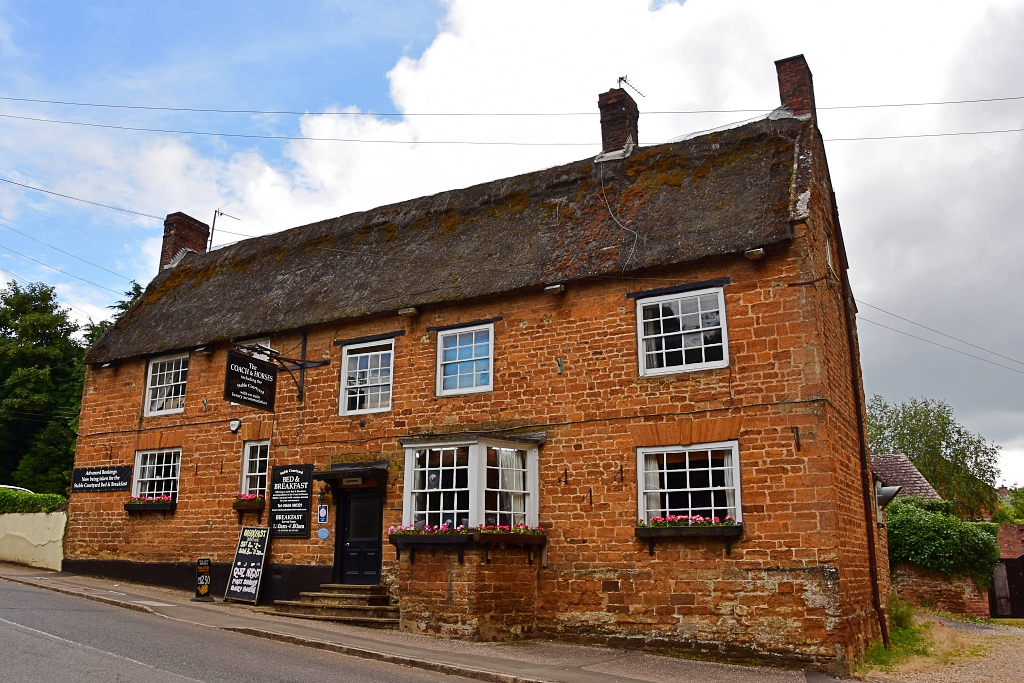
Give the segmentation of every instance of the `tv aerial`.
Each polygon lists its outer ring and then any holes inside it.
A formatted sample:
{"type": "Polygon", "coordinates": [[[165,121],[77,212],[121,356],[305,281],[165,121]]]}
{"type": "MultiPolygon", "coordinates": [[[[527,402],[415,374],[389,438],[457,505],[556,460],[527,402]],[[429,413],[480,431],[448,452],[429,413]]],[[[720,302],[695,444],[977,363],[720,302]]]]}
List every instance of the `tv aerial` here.
{"type": "Polygon", "coordinates": [[[618,87],[622,88],[623,84],[627,85],[631,89],[635,92],[642,97],[646,96],[641,92],[630,82],[628,80],[627,76],[622,76],[618,78],[618,87]]]}

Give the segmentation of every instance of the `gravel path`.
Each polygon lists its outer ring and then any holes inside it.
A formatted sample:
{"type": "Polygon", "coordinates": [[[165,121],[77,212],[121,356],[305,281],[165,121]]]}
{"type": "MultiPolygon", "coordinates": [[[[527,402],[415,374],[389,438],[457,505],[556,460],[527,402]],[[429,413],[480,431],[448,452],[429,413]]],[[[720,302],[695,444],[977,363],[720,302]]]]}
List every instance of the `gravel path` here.
{"type": "MultiPolygon", "coordinates": [[[[919,670],[904,670],[871,675],[868,680],[881,681],[888,680],[915,683],[1008,683],[1024,680],[1024,628],[966,624],[941,620],[955,630],[962,632],[991,652],[986,656],[964,656],[956,663],[944,666],[933,662],[924,662],[919,670]]],[[[917,668],[914,662],[907,662],[913,668],[917,668]]]]}

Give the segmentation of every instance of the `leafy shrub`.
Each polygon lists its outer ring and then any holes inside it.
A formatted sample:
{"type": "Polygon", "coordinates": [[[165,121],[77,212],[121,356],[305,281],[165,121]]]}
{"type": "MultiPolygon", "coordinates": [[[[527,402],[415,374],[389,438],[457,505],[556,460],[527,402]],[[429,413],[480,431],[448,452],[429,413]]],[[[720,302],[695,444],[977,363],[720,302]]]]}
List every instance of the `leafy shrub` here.
{"type": "Polygon", "coordinates": [[[937,500],[918,496],[902,496],[895,501],[903,504],[910,505],[929,512],[938,513],[949,515],[955,515],[955,504],[951,501],[941,499],[937,500]]]}
{"type": "Polygon", "coordinates": [[[890,622],[892,629],[904,629],[913,627],[913,607],[910,603],[899,598],[895,593],[890,594],[889,603],[889,608],[890,622]]]}
{"type": "Polygon", "coordinates": [[[19,513],[50,513],[65,505],[67,501],[66,497],[56,494],[41,494],[29,493],[7,489],[0,489],[0,514],[19,513]]]}
{"type": "Polygon", "coordinates": [[[941,571],[952,576],[970,576],[981,590],[987,588],[999,558],[999,552],[995,539],[988,529],[982,529],[979,524],[968,522],[953,516],[937,512],[931,512],[918,506],[915,501],[896,499],[886,507],[890,566],[894,569],[899,562],[909,562],[925,568],[941,571]]]}

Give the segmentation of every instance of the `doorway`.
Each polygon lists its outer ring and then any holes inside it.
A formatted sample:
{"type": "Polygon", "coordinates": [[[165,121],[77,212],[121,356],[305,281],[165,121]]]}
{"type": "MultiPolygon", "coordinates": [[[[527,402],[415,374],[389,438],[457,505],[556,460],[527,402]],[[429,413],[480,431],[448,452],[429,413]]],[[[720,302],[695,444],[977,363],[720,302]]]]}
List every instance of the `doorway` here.
{"type": "Polygon", "coordinates": [[[331,492],[336,506],[336,541],[334,571],[334,582],[352,585],[376,585],[380,582],[382,554],[383,495],[380,489],[346,489],[337,487],[331,492]]]}

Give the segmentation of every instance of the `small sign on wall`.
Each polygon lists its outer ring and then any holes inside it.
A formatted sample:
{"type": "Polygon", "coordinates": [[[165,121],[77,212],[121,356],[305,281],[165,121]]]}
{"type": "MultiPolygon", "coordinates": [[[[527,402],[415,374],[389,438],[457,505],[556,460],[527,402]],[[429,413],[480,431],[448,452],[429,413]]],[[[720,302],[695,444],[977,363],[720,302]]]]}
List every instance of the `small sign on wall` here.
{"type": "Polygon", "coordinates": [[[319,504],[318,507],[318,524],[328,524],[328,506],[325,504],[319,504]]]}
{"type": "Polygon", "coordinates": [[[73,468],[72,484],[71,489],[72,493],[80,492],[101,491],[126,491],[131,489],[131,481],[132,465],[122,466],[73,468]]]}
{"type": "Polygon", "coordinates": [[[271,468],[270,505],[270,526],[274,537],[310,538],[313,465],[305,465],[275,466],[271,468]]]}

